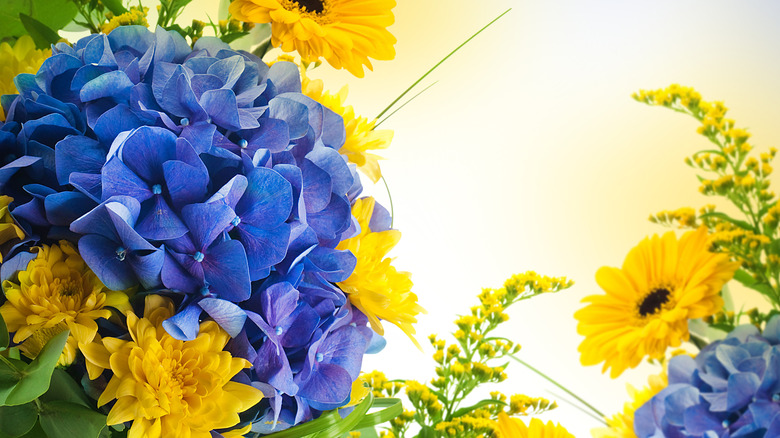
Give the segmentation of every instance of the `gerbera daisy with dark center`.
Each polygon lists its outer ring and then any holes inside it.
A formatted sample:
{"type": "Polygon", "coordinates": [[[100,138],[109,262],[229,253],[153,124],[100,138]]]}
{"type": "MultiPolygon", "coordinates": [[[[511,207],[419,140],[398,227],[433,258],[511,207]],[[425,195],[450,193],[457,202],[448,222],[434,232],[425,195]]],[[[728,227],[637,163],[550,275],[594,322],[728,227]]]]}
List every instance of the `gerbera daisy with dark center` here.
{"type": "Polygon", "coordinates": [[[397,40],[386,28],[394,23],[392,9],[397,4],[394,0],[236,0],[230,6],[230,13],[237,19],[248,22],[261,23],[272,23],[272,45],[288,52],[297,51],[305,62],[313,62],[322,57],[336,69],[346,69],[359,78],[364,76],[363,66],[373,69],[369,58],[380,60],[392,60],[395,55],[394,45],[397,40]]]}
{"type": "Polygon", "coordinates": [[[729,261],[727,254],[710,253],[706,230],[702,228],[687,233],[678,240],[673,232],[645,239],[629,252],[621,269],[604,266],[597,271],[596,281],[607,294],[587,296],[583,301],[591,303],[574,314],[578,322],[578,332],[585,337],[579,348],[583,365],[593,365],[604,361],[603,371],[610,369],[610,376],[615,378],[628,368],[634,368],[644,357],[663,358],[667,347],[676,347],[689,339],[688,320],[713,315],[724,304],[719,292],[723,285],[731,279],[739,264],[729,261]]]}

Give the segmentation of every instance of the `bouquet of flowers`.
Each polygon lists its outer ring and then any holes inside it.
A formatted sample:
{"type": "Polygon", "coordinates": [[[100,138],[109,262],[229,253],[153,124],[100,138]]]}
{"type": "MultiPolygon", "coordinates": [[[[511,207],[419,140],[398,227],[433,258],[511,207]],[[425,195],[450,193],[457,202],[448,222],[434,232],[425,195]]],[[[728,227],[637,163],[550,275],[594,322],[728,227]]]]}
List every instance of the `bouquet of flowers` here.
{"type": "Polygon", "coordinates": [[[361,77],[369,58],[392,59],[394,38],[385,28],[393,22],[393,2],[235,1],[229,6],[234,18],[212,25],[216,36],[204,36],[202,21],[183,28],[173,22],[188,1],[161,0],[156,31],[145,28],[147,9],[139,5],[128,10],[117,0],[63,2],[62,13],[93,33],[71,44],[60,40],[57,31],[71,19],[51,22],[48,10],[32,16],[20,10],[15,44],[0,45],[3,78],[13,77],[13,90],[3,88],[0,130],[0,273],[3,291],[0,309],[0,431],[2,436],[97,437],[339,436],[351,430],[387,421],[401,412],[397,400],[375,402],[359,378],[363,356],[383,348],[383,322],[395,323],[411,337],[420,311],[408,272],[397,271],[386,255],[401,237],[391,226],[391,214],[372,198],[361,198],[360,168],[375,182],[380,176],[377,157],[367,151],[387,147],[392,133],[374,130],[374,122],[356,116],[340,95],[324,92],[321,82],[309,80],[301,66],[284,60],[268,65],[260,58],[269,45],[297,51],[304,65],[321,59],[361,77]],[[228,43],[252,30],[252,22],[265,23],[270,42],[251,53],[232,49],[228,43]],[[386,410],[367,414],[372,405],[386,410]]]}
{"type": "Polygon", "coordinates": [[[659,375],[650,376],[648,388],[631,390],[632,399],[621,413],[604,420],[607,427],[593,430],[594,437],[703,437],[780,437],[780,248],[777,234],[780,214],[776,195],[769,190],[775,148],[753,157],[749,133],[726,116],[727,108],[720,102],[707,102],[692,88],[673,85],[665,89],[637,92],[633,98],[646,104],[661,106],[692,116],[702,124],[697,131],[715,146],[695,153],[685,163],[700,171],[701,191],[704,195],[723,198],[730,204],[728,210],[709,204],[697,211],[689,207],[660,212],[650,217],[651,222],[691,229],[678,238],[673,231],[645,239],[628,253],[622,268],[602,267],[595,278],[607,294],[586,296],[587,306],[576,313],[579,333],[585,337],[579,348],[583,365],[601,364],[613,379],[646,359],[663,366],[659,375]],[[745,309],[735,304],[738,288],[750,288],[766,298],[769,309],[745,309]],[[740,285],[727,287],[733,279],[740,285]]]}

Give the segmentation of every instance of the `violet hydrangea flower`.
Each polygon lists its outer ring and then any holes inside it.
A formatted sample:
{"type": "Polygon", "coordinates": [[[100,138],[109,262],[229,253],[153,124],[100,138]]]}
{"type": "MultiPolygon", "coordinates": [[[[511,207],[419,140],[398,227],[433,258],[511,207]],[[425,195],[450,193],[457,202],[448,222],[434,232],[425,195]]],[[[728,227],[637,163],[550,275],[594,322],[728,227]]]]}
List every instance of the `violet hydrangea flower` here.
{"type": "Polygon", "coordinates": [[[634,426],[638,438],[679,437],[726,438],[746,437],[757,438],[780,436],[780,316],[774,316],[767,324],[762,334],[752,325],[738,326],[726,339],[714,342],[704,348],[695,359],[685,355],[676,356],[670,360],[668,369],[669,385],[636,411],[634,426]]]}

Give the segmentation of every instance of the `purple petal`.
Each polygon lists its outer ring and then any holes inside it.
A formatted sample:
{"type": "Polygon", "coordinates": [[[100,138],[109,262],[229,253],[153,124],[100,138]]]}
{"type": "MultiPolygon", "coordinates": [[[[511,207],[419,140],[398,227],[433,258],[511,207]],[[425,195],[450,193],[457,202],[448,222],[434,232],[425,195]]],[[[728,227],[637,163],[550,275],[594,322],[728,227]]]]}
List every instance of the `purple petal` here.
{"type": "Polygon", "coordinates": [[[268,383],[283,393],[290,395],[295,395],[298,391],[298,387],[294,382],[288,359],[283,350],[280,354],[276,352],[273,343],[267,341],[257,350],[257,356],[253,364],[259,380],[268,383]]]}
{"type": "Polygon", "coordinates": [[[146,182],[141,179],[118,158],[113,156],[103,167],[101,171],[101,180],[103,201],[114,196],[129,196],[141,202],[152,197],[152,192],[146,182]]]}
{"type": "Polygon", "coordinates": [[[175,208],[180,209],[185,205],[203,201],[207,193],[208,175],[203,170],[180,161],[171,160],[163,163],[163,170],[166,186],[173,202],[175,208]]]}
{"type": "Polygon", "coordinates": [[[289,135],[289,139],[297,139],[303,137],[307,132],[309,128],[309,111],[306,105],[295,101],[291,99],[284,98],[276,96],[269,103],[269,117],[273,119],[278,119],[287,123],[289,135]]]}
{"type": "Polygon", "coordinates": [[[191,232],[192,239],[197,249],[202,251],[214,241],[220,233],[222,233],[236,216],[234,211],[226,205],[217,203],[203,203],[199,204],[191,204],[183,207],[181,212],[182,218],[191,232]]]}
{"type": "Polygon", "coordinates": [[[353,380],[348,372],[339,366],[326,363],[320,363],[305,382],[301,382],[297,395],[306,399],[321,403],[342,403],[349,397],[351,390],[351,385],[353,380]]]}
{"type": "Polygon", "coordinates": [[[289,225],[283,223],[276,228],[271,230],[264,230],[253,226],[249,224],[242,223],[237,226],[238,239],[243,243],[245,248],[252,280],[258,280],[266,269],[284,260],[286,255],[289,241],[290,229],[289,225]]]}
{"type": "Polygon", "coordinates": [[[59,184],[64,185],[69,183],[69,175],[73,172],[100,173],[102,167],[106,160],[106,150],[96,141],[84,136],[69,136],[57,143],[55,149],[56,171],[59,184]]]}
{"type": "Polygon", "coordinates": [[[175,159],[175,154],[176,135],[167,129],[156,127],[144,126],[134,130],[125,140],[121,152],[122,161],[141,178],[146,181],[155,181],[162,177],[162,163],[169,160],[175,159]]]}

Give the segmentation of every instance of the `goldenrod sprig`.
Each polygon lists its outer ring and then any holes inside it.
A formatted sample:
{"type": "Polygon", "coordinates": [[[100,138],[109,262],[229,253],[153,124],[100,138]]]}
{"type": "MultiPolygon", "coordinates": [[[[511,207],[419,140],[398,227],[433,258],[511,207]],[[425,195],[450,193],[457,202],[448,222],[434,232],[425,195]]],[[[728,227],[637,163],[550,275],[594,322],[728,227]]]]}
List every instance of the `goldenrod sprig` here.
{"type": "Polygon", "coordinates": [[[557,292],[574,284],[565,278],[545,277],[532,272],[512,276],[500,289],[484,289],[478,296],[479,304],[471,308],[469,314],[458,316],[455,322],[457,329],[453,335],[457,342],[449,343],[435,335],[430,335],[429,340],[434,349],[433,357],[436,376],[427,385],[416,381],[388,381],[383,374],[375,372],[366,376],[376,396],[394,396],[403,388],[412,408],[391,422],[390,427],[381,433],[383,437],[402,437],[419,429],[411,425],[416,423],[424,436],[469,438],[473,437],[494,436],[496,428],[496,420],[499,413],[504,412],[510,415],[531,415],[555,408],[556,404],[544,398],[515,394],[508,398],[500,392],[492,392],[489,398],[475,402],[469,401],[474,390],[484,384],[503,382],[507,377],[505,370],[508,363],[506,359],[520,350],[520,346],[505,337],[489,336],[498,326],[509,319],[506,309],[513,304],[541,294],[557,292]]]}
{"type": "Polygon", "coordinates": [[[708,196],[718,196],[726,199],[742,214],[742,218],[735,218],[713,205],[707,205],[698,211],[687,207],[669,211],[663,211],[651,216],[650,221],[666,225],[676,225],[681,228],[707,227],[711,234],[710,241],[712,250],[726,252],[743,267],[733,277],[745,285],[762,293],[776,309],[780,309],[780,243],[778,227],[780,223],[780,209],[774,192],[770,191],[770,176],[773,170],[771,163],[778,151],[774,147],[756,156],[751,154],[753,147],[749,141],[751,134],[745,129],[737,127],[734,120],[726,117],[728,109],[722,102],[710,102],[702,100],[701,95],[693,89],[674,84],[666,88],[652,91],[642,90],[634,94],[633,98],[648,105],[661,106],[692,116],[701,123],[697,131],[715,145],[715,149],[700,150],[684,160],[688,165],[702,172],[698,177],[701,183],[700,192],[708,196]]]}

